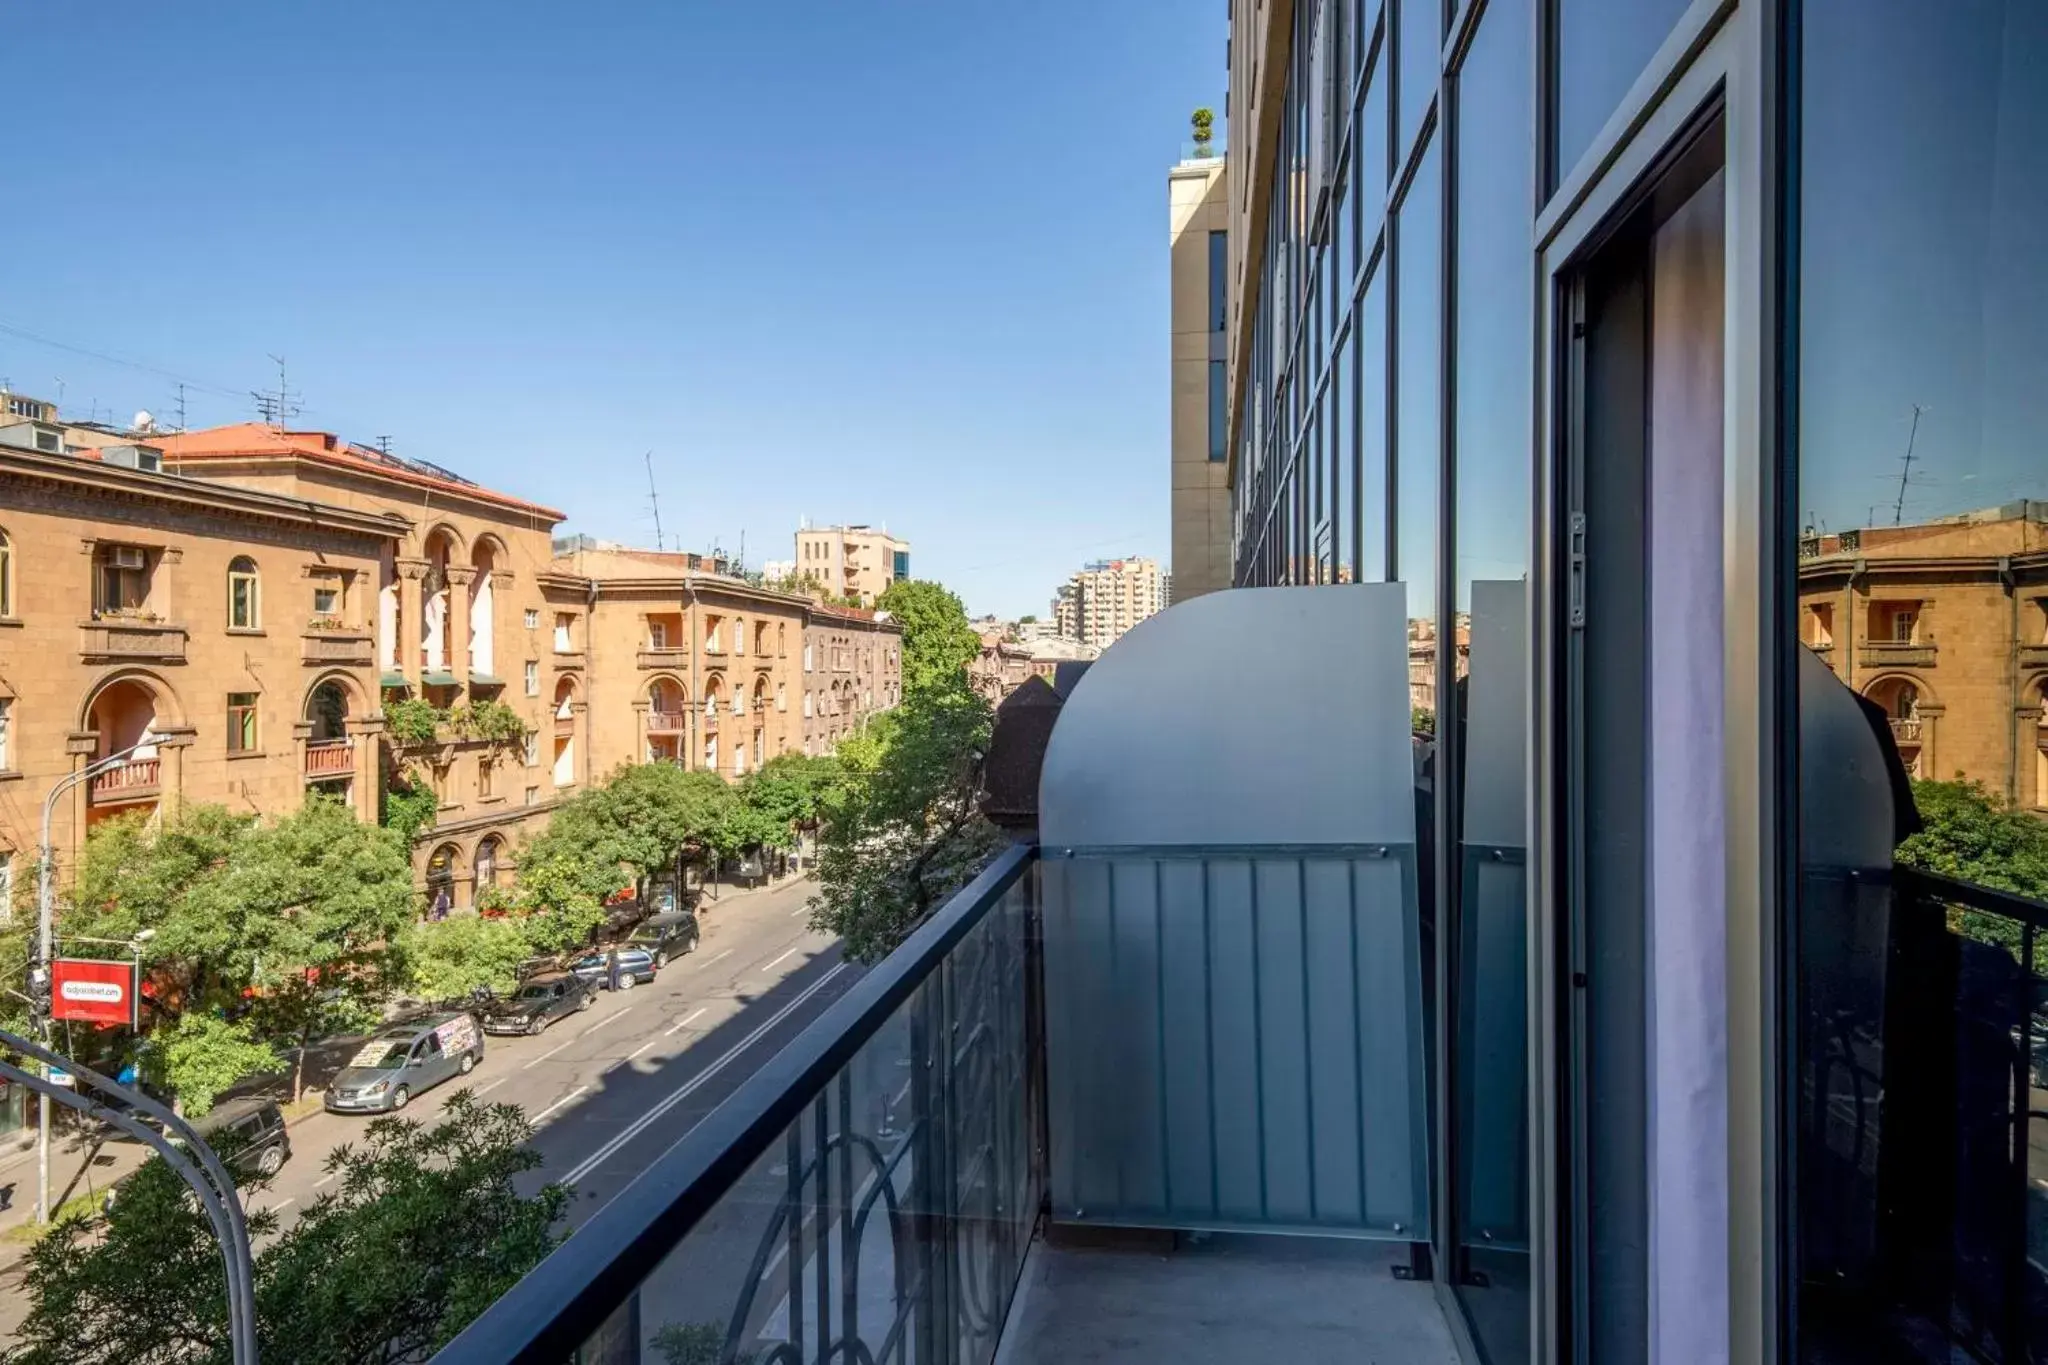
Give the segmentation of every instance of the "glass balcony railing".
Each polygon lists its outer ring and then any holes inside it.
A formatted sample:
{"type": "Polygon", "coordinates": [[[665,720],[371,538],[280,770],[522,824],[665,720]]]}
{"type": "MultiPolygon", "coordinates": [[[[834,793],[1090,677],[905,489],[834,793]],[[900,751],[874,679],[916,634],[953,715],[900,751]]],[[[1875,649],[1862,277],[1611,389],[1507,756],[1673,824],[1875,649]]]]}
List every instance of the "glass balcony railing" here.
{"type": "Polygon", "coordinates": [[[1803,1319],[1810,1360],[1828,1363],[1932,1357],[1927,1343],[1951,1343],[1979,1362],[2039,1361],[2048,1345],[2048,903],[1900,866],[1888,879],[1808,877],[1799,1062],[1803,1319]]]}
{"type": "Polygon", "coordinates": [[[679,1360],[714,1365],[772,1361],[986,1362],[993,1356],[1043,1200],[1045,1122],[1035,849],[1020,845],[1006,852],[809,1028],[433,1359],[440,1365],[586,1365],[679,1360]]]}

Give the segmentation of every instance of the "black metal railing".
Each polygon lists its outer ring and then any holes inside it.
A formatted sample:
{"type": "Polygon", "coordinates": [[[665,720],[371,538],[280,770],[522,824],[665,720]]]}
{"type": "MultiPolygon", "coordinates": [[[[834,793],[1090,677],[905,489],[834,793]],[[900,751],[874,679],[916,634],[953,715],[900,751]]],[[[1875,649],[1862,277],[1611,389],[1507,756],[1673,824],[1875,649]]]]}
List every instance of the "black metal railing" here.
{"type": "Polygon", "coordinates": [[[1045,1127],[1035,848],[1008,849],[926,923],[440,1353],[435,1365],[625,1365],[652,1360],[707,1365],[802,1365],[806,1362],[984,1365],[993,1355],[1043,1199],[1045,1127]]]}
{"type": "Polygon", "coordinates": [[[1802,911],[1798,1208],[1802,1360],[1818,1363],[1966,1358],[2001,1365],[2048,1360],[2048,903],[1902,866],[1889,879],[1809,877],[1802,911]]]}

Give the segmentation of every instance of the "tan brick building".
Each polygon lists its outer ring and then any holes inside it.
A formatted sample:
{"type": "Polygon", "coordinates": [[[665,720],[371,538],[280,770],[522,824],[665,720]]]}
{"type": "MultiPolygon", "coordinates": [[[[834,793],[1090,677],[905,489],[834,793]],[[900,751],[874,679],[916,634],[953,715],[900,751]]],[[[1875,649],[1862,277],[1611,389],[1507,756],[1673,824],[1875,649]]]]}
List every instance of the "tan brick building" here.
{"type": "Polygon", "coordinates": [[[538,830],[559,795],[587,778],[585,604],[572,586],[552,585],[552,530],[563,514],[468,481],[437,466],[348,442],[328,432],[287,431],[252,422],[162,437],[166,470],[183,476],[325,503],[383,519],[391,529],[370,597],[381,698],[422,697],[444,708],[481,700],[503,701],[526,721],[536,737],[521,753],[486,741],[446,737],[430,745],[385,748],[385,770],[416,772],[431,782],[441,803],[435,825],[415,846],[415,869],[434,913],[471,906],[477,886],[507,881],[517,840],[538,830]]]}
{"type": "Polygon", "coordinates": [[[909,579],[909,543],[889,535],[886,530],[864,525],[804,527],[795,534],[793,566],[785,566],[793,576],[814,579],[827,591],[872,607],[891,584],[909,579]]]}
{"type": "Polygon", "coordinates": [[[1872,528],[1805,537],[1800,546],[1799,599],[1801,638],[1848,684],[1883,707],[1909,767],[1926,778],[1973,777],[2024,808],[2048,812],[2048,731],[2042,727],[2044,687],[2048,687],[2048,503],[2022,502],[1910,526],[1872,528]]]}
{"type": "Polygon", "coordinates": [[[54,808],[53,847],[68,860],[91,824],[122,812],[170,810],[182,802],[217,803],[246,814],[294,809],[309,787],[326,788],[371,820],[377,815],[380,712],[372,630],[377,584],[394,538],[411,532],[405,519],[277,493],[207,485],[153,470],[159,452],[149,445],[80,452],[55,424],[16,424],[0,431],[0,880],[32,875],[42,803],[60,778],[126,749],[130,757],[70,789],[54,808]],[[39,432],[67,453],[37,453],[39,432]]]}
{"type": "Polygon", "coordinates": [[[1180,162],[1168,173],[1171,359],[1170,458],[1171,563],[1177,600],[1184,600],[1232,585],[1231,532],[1227,450],[1227,273],[1228,177],[1223,157],[1205,157],[1180,162]]]}
{"type": "Polygon", "coordinates": [[[848,734],[856,733],[871,714],[894,707],[901,699],[901,629],[869,610],[811,605],[804,635],[802,700],[803,752],[815,755],[830,753],[848,734]]]}

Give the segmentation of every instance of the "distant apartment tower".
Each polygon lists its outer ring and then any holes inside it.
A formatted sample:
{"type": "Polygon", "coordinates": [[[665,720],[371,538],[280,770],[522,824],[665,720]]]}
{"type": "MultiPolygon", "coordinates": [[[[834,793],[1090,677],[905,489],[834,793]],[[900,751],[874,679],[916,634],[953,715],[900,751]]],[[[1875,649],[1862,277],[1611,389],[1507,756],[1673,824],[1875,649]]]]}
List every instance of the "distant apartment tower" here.
{"type": "Polygon", "coordinates": [[[1170,449],[1171,563],[1178,579],[1177,596],[1187,599],[1230,586],[1232,561],[1227,419],[1227,179],[1223,157],[1198,157],[1180,162],[1169,171],[1171,367],[1170,449]]]}
{"type": "Polygon", "coordinates": [[[886,531],[865,524],[816,528],[805,526],[796,533],[793,575],[815,577],[829,592],[857,600],[861,605],[871,607],[890,584],[910,578],[909,543],[890,536],[886,531]]]}
{"type": "Polygon", "coordinates": [[[1156,561],[1143,556],[1091,562],[1061,587],[1053,607],[1060,635],[1100,649],[1109,646],[1135,625],[1165,608],[1167,578],[1156,561]]]}

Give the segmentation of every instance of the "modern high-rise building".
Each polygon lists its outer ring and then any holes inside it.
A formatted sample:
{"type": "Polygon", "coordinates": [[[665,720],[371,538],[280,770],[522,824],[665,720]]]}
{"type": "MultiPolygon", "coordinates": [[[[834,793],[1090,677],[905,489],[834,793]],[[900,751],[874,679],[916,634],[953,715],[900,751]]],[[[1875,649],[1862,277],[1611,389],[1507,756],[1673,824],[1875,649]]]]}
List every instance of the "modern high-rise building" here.
{"type": "Polygon", "coordinates": [[[890,584],[910,578],[909,543],[889,535],[886,530],[864,525],[813,527],[807,525],[796,532],[793,577],[815,579],[829,592],[871,608],[890,584]]]}
{"type": "Polygon", "coordinates": [[[1165,609],[1168,579],[1155,560],[1145,557],[1092,561],[1060,587],[1053,604],[1055,621],[1061,636],[1104,649],[1144,619],[1165,609]]]}
{"type": "Polygon", "coordinates": [[[1228,177],[1222,156],[1199,156],[1180,162],[1168,174],[1172,393],[1170,417],[1171,560],[1182,600],[1228,586],[1232,580],[1227,449],[1227,359],[1228,177]]]}

